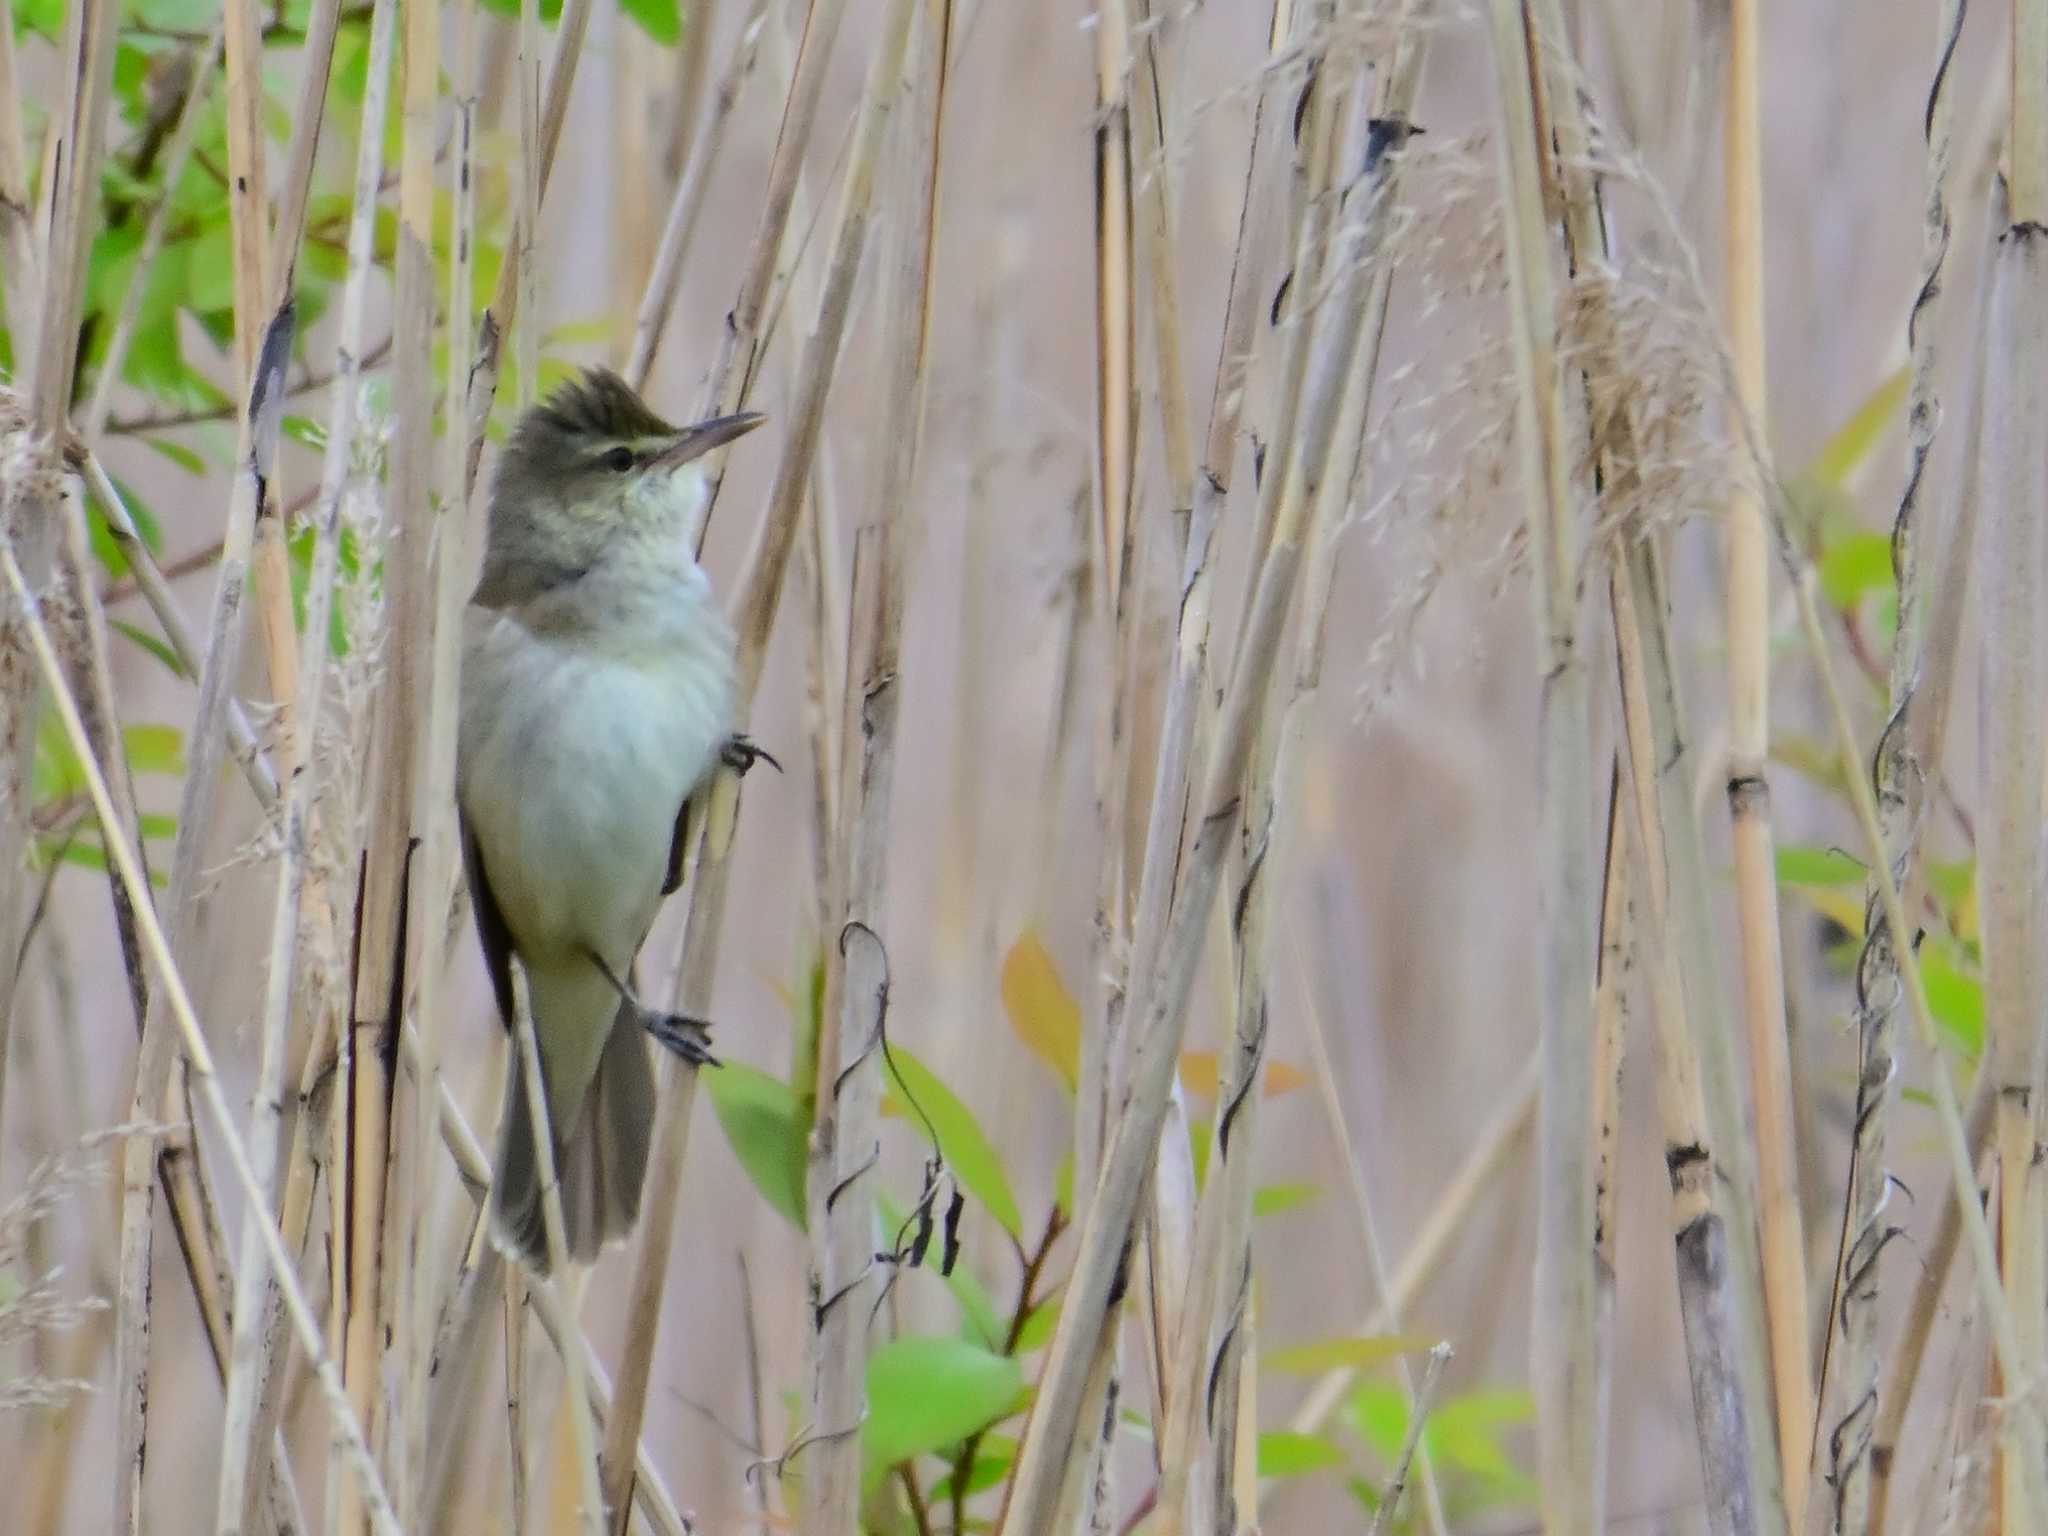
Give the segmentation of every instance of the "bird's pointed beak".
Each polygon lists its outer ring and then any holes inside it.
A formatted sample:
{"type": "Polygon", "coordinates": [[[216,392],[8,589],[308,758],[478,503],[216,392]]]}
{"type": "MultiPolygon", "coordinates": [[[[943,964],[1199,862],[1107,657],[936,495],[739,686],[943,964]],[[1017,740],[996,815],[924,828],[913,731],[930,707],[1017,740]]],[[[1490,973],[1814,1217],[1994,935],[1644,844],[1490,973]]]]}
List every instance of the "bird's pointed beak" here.
{"type": "Polygon", "coordinates": [[[682,429],[667,447],[658,454],[653,462],[661,467],[676,468],[728,443],[761,425],[767,418],[760,412],[743,412],[712,418],[682,429]]]}

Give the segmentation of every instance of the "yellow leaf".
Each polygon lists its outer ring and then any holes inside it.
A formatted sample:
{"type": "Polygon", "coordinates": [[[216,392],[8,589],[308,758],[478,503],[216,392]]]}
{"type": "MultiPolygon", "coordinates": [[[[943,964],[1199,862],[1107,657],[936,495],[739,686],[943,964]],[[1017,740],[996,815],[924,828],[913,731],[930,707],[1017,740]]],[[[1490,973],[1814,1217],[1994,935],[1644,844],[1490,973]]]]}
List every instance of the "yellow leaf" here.
{"type": "Polygon", "coordinates": [[[1908,391],[1908,370],[1904,364],[1880,382],[1805,467],[1803,475],[1824,486],[1842,488],[1858,468],[1869,458],[1898,417],[1908,391]]]}
{"type": "Polygon", "coordinates": [[[1053,959],[1035,928],[1027,928],[1005,956],[1001,974],[1001,995],[1013,1029],[1024,1043],[1058,1073],[1070,1092],[1077,1086],[1080,1055],[1081,1023],[1079,1007],[1064,984],[1053,959]]]}
{"type": "Polygon", "coordinates": [[[1801,897],[1823,915],[1831,919],[1852,936],[1861,936],[1864,928],[1864,902],[1860,890],[1800,885],[1792,888],[1797,890],[1801,897]]]}
{"type": "MultiPolygon", "coordinates": [[[[1184,1051],[1180,1063],[1180,1079],[1186,1091],[1207,1099],[1214,1099],[1218,1093],[1219,1066],[1216,1053],[1211,1050],[1184,1051]]],[[[1309,1079],[1301,1069],[1282,1061],[1271,1061],[1267,1066],[1263,1084],[1264,1097],[1277,1097],[1306,1085],[1309,1079]]]]}

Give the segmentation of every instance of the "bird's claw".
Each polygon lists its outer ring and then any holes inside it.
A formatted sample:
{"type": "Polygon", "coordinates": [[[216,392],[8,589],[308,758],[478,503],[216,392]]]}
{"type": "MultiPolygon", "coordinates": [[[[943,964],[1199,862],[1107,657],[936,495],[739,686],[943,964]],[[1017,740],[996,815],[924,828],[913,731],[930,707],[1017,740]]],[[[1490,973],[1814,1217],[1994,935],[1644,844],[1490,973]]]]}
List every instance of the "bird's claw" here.
{"type": "Polygon", "coordinates": [[[721,1064],[710,1050],[710,1025],[707,1021],[680,1014],[650,1012],[644,1016],[644,1028],[654,1041],[687,1063],[700,1067],[717,1067],[721,1064]]]}
{"type": "Polygon", "coordinates": [[[779,773],[783,771],[782,766],[776,758],[743,734],[735,734],[727,739],[721,750],[721,759],[724,765],[742,777],[759,761],[765,761],[779,773]]]}

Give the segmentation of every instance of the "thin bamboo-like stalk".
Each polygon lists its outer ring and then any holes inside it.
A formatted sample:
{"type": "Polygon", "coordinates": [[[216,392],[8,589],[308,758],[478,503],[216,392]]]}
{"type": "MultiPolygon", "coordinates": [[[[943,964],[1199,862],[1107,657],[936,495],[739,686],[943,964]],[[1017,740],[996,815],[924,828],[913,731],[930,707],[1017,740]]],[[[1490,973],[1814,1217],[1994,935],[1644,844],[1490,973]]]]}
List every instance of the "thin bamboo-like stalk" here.
{"type": "Polygon", "coordinates": [[[2034,224],[2048,221],[2048,7],[2035,0],[2020,0],[2012,6],[2010,101],[2011,214],[2014,224],[2034,224]]]}
{"type": "MultiPolygon", "coordinates": [[[[518,1051],[534,1136],[551,1273],[562,1278],[572,1297],[579,1286],[569,1267],[562,1212],[551,1139],[544,1129],[551,1124],[523,966],[515,963],[510,967],[513,981],[515,1047],[518,1051]]],[[[562,1350],[581,1496],[579,1508],[584,1536],[601,1536],[606,1527],[598,1470],[596,1437],[587,1390],[584,1342],[580,1333],[571,1329],[562,1350]]]]}
{"type": "MultiPolygon", "coordinates": [[[[1729,701],[1728,778],[1742,971],[1742,998],[1754,1109],[1762,1265],[1785,1506],[1795,1523],[1804,1520],[1815,1412],[1803,1227],[1799,1203],[1769,782],[1769,552],[1760,500],[1745,488],[1732,497],[1725,519],[1729,701]]],[[[1747,414],[1761,443],[1766,411],[1761,125],[1758,74],[1758,0],[1733,0],[1729,13],[1730,37],[1725,149],[1728,324],[1737,394],[1732,408],[1747,414]]]]}
{"type": "Polygon", "coordinates": [[[1542,684],[1540,774],[1543,802],[1539,867],[1544,897],[1544,975],[1540,1005],[1543,1083],[1539,1132],[1540,1191],[1532,1367],[1545,1527],[1556,1532],[1596,1531],[1604,1527],[1604,1454],[1591,1366],[1596,1352],[1596,1261],[1589,1121],[1593,1065],[1590,1005],[1595,944],[1591,857],[1590,707],[1576,575],[1582,546],[1564,433],[1567,416],[1555,348],[1553,287],[1541,166],[1551,142],[1551,124],[1538,118],[1535,88],[1544,73],[1517,0],[1494,0],[1488,11],[1503,129],[1502,181],[1518,394],[1517,428],[1535,592],[1534,615],[1542,684]]]}
{"type": "MultiPolygon", "coordinates": [[[[835,372],[861,255],[866,246],[883,135],[910,18],[909,0],[892,0],[863,89],[832,255],[790,413],[790,430],[765,513],[731,607],[737,636],[735,716],[743,724],[753,704],[822,427],[823,405],[835,372]]],[[[672,1068],[652,1135],[653,1147],[626,1314],[626,1350],[607,1443],[607,1465],[620,1466],[617,1448],[634,1443],[642,1422],[697,1084],[694,1067],[672,1068]]],[[[738,800],[729,776],[715,781],[698,846],[684,951],[675,990],[679,1005],[700,1014],[709,1004],[730,870],[729,845],[738,800]]],[[[783,198],[772,230],[766,223],[755,239],[762,295],[796,180],[792,168],[788,197],[783,198]]],[[[729,319],[729,356],[737,357],[742,333],[750,359],[761,305],[744,287],[736,318],[751,304],[751,319],[729,319]]],[[[816,91],[821,64],[808,65],[801,50],[790,92],[816,91]]],[[[835,11],[841,0],[817,0],[805,38],[808,51],[822,12],[835,11]]],[[[744,387],[744,379],[714,375],[719,389],[744,387]]]]}
{"type": "Polygon", "coordinates": [[[1762,1530],[1770,1507],[1756,1453],[1759,1440],[1770,1446],[1757,1330],[1729,1270],[1731,1216],[1720,1209],[1719,1139],[1702,1087],[1697,1025],[1688,1025],[1697,998],[1687,992],[1679,876],[1687,825],[1673,802],[1685,799],[1672,766],[1689,764],[1676,697],[1668,619],[1654,550],[1638,542],[1613,563],[1611,585],[1631,801],[1643,863],[1643,894],[1636,931],[1645,953],[1657,1043],[1657,1101],[1663,1129],[1679,1294],[1709,1527],[1716,1535],[1762,1530]],[[1749,1321],[1749,1345],[1740,1334],[1749,1321]]]}
{"type": "MultiPolygon", "coordinates": [[[[882,460],[871,510],[855,535],[845,719],[838,738],[847,745],[841,794],[846,894],[838,947],[843,968],[838,1017],[822,1027],[837,1029],[836,1071],[819,1075],[809,1171],[812,1317],[810,1422],[823,1432],[808,1455],[802,1529],[811,1536],[852,1533],[858,1524],[863,1464],[861,1436],[837,1432],[865,1417],[866,1338],[877,1292],[872,1181],[877,1173],[884,1036],[889,988],[886,903],[890,820],[900,701],[904,574],[923,418],[937,219],[940,139],[953,8],[950,0],[924,0],[905,104],[903,226],[888,276],[882,460]]],[[[887,11],[874,68],[902,71],[916,0],[895,0],[905,15],[887,11]]]]}
{"type": "MultiPolygon", "coordinates": [[[[1911,782],[1919,795],[1940,778],[1974,560],[1985,376],[1990,360],[1991,274],[1999,241],[2009,222],[2002,179],[1995,181],[1987,222],[1993,237],[1984,241],[1977,267],[1977,307],[1963,408],[1957,476],[1945,503],[1945,531],[1926,629],[1924,662],[1905,725],[1913,740],[1909,749],[1921,772],[1911,782]]],[[[1945,1193],[1936,1239],[1919,1270],[1886,1393],[1880,1393],[1877,1424],[1871,1436],[1868,1530],[1881,1536],[1885,1529],[1893,1462],[1937,1300],[1960,1237],[1960,1220],[1952,1192],[1945,1193]]],[[[1990,1132],[1996,1074],[1979,1069],[1971,1094],[1967,1136],[1974,1165],[1990,1132]]]]}
{"type": "Polygon", "coordinates": [[[1592,1136],[1595,1179],[1596,1324],[1595,1387],[1604,1450],[1611,1436],[1616,1302],[1622,1081],[1624,1068],[1629,984],[1635,959],[1630,880],[1632,814],[1626,806],[1620,760],[1617,756],[1610,789],[1600,922],[1600,947],[1593,1002],[1592,1136]]]}
{"type": "MultiPolygon", "coordinates": [[[[626,377],[636,390],[645,391],[687,254],[698,227],[704,197],[724,139],[724,132],[752,66],[768,9],[767,0],[753,0],[734,43],[702,129],[692,134],[691,156],[674,192],[634,320],[626,377]]],[[[694,13],[687,24],[694,33],[701,29],[700,18],[694,13]]]]}
{"type": "MultiPolygon", "coordinates": [[[[353,1035],[347,1158],[333,1176],[345,1181],[351,1203],[345,1243],[338,1245],[347,1265],[345,1379],[388,1467],[401,1463],[388,1414],[392,1399],[380,1388],[387,1350],[402,1362],[412,1326],[408,1255],[401,1249],[412,1202],[421,1192],[414,1152],[397,1115],[397,1045],[410,962],[407,912],[411,894],[421,683],[431,639],[427,598],[431,527],[435,283],[432,240],[440,40],[437,8],[421,0],[407,0],[403,17],[400,197],[395,250],[393,414],[388,497],[390,535],[382,564],[386,621],[380,686],[372,704],[364,782],[368,812],[348,1031],[353,1035]]],[[[342,1534],[360,1530],[359,1509],[345,1490],[337,1527],[342,1534]]]]}
{"type": "MultiPolygon", "coordinates": [[[[467,395],[464,500],[473,492],[488,422],[498,392],[504,336],[516,324],[523,284],[528,281],[526,253],[532,249],[533,237],[517,215],[507,242],[493,297],[480,322],[476,353],[470,369],[467,395]]],[[[528,161],[538,157],[536,203],[545,195],[590,17],[593,0],[565,0],[556,27],[555,51],[551,57],[537,127],[537,144],[525,145],[528,161]]],[[[527,47],[526,57],[537,60],[538,46],[527,47]]]]}
{"type": "MultiPolygon", "coordinates": [[[[1984,964],[1986,1068],[1997,1076],[2001,1256],[2007,1302],[2017,1330],[2018,1375],[2004,1375],[2005,1390],[2024,1392],[2042,1363],[2048,1308],[2037,1204],[2037,1091],[2041,1062],[2040,1000],[2042,987],[2039,835],[2043,765],[2044,629],[2040,611],[2044,518],[2048,518],[2048,433],[2044,433],[2034,363],[2048,343],[2048,235],[2038,226],[2016,221],[2002,238],[1994,266],[1990,356],[1987,363],[1978,563],[1982,768],[1978,813],[1984,964]]],[[[2044,1515],[2039,1490],[2027,1487],[2026,1460],[2002,1454],[1999,1497],[2007,1530],[2033,1530],[2044,1515]]]]}
{"type": "MultiPolygon", "coordinates": [[[[1893,524],[1892,555],[1897,611],[1889,680],[1890,717],[1875,758],[1879,802],[1894,879],[1914,890],[1915,860],[1929,769],[1914,752],[1919,743],[1908,713],[1927,707],[1914,698],[1926,673],[1926,561],[1921,557],[1920,492],[1940,416],[1935,373],[1936,301],[1941,291],[1950,231],[1946,198],[1954,104],[1949,67],[1963,18],[1963,0],[1944,0],[1936,29],[1937,65],[1925,112],[1926,158],[1921,277],[1907,321],[1912,360],[1909,468],[1893,524]]],[[[1877,896],[1867,889],[1864,946],[1857,970],[1859,1065],[1847,1239],[1837,1280],[1843,1408],[1828,1437],[1833,1529],[1844,1536],[1883,1529],[1872,1517],[1872,1427],[1880,1417],[1878,1332],[1879,1260],[1887,1241],[1883,1217],[1890,1190],[1885,1134],[1896,1087],[1895,1016],[1900,992],[1887,927],[1873,920],[1877,896]]]]}
{"type": "Polygon", "coordinates": [[[1200,802],[1202,812],[1183,872],[1183,895],[1175,906],[1154,974],[1134,996],[1131,1089],[1111,1132],[1010,1492],[1005,1528],[1022,1532],[1046,1528],[1075,1446],[1077,1423],[1100,1342],[1114,1337],[1116,1283],[1157,1149],[1186,1022],[1187,1006],[1228,848],[1236,837],[1242,783],[1302,560],[1309,504],[1328,467],[1342,392],[1364,310],[1357,230],[1346,228],[1333,243],[1329,269],[1338,276],[1324,302],[1302,393],[1300,432],[1280,494],[1271,545],[1256,582],[1256,600],[1247,614],[1200,802]]]}
{"type": "Polygon", "coordinates": [[[1390,1518],[1396,1513],[1405,1489],[1410,1467],[1416,1460],[1428,1414],[1443,1370],[1453,1352],[1447,1342],[1441,1342],[1431,1349],[1422,1381],[1415,1394],[1407,1427],[1388,1482],[1369,1528],[1369,1536],[1381,1536],[1390,1518]]]}
{"type": "MultiPolygon", "coordinates": [[[[262,1190],[249,1153],[232,1116],[166,934],[149,899],[147,883],[127,833],[114,814],[111,796],[91,752],[90,742],[49,637],[11,545],[0,545],[0,571],[24,616],[27,635],[69,743],[78,756],[110,859],[117,865],[137,915],[144,946],[159,974],[160,988],[209,1117],[225,1148],[242,1197],[261,1211],[262,1190]]],[[[313,1363],[331,1411],[347,1474],[352,1476],[379,1536],[398,1536],[395,1515],[384,1493],[358,1420],[349,1409],[340,1376],[321,1347],[318,1324],[300,1286],[281,1236],[266,1214],[262,1227],[265,1257],[280,1286],[291,1318],[313,1363]]]]}
{"type": "MultiPolygon", "coordinates": [[[[734,306],[727,314],[725,332],[706,392],[706,417],[735,411],[745,399],[757,367],[761,329],[785,227],[817,113],[824,76],[845,9],[845,0],[810,0],[770,168],[762,216],[734,306]]],[[[707,463],[709,494],[697,538],[699,549],[724,481],[724,454],[715,452],[707,463]]]]}

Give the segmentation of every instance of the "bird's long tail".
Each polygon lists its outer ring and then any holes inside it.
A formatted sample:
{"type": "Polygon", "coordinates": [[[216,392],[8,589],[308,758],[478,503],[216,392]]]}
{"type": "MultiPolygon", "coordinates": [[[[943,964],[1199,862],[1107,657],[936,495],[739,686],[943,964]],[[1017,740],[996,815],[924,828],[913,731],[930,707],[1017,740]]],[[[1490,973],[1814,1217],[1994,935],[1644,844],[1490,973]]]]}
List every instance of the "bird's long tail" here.
{"type": "MultiPolygon", "coordinates": [[[[639,1018],[623,1001],[610,1023],[594,1073],[584,1088],[572,1066],[542,1045],[542,1076],[555,1129],[550,1139],[560,1188],[566,1252],[576,1262],[591,1262],[606,1241],[625,1235],[638,1217],[656,1103],[652,1069],[639,1018]]],[[[542,1183],[521,1060],[515,1043],[509,1055],[492,1193],[492,1232],[499,1246],[543,1275],[549,1268],[542,1183]]]]}

